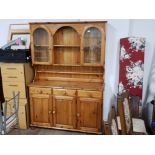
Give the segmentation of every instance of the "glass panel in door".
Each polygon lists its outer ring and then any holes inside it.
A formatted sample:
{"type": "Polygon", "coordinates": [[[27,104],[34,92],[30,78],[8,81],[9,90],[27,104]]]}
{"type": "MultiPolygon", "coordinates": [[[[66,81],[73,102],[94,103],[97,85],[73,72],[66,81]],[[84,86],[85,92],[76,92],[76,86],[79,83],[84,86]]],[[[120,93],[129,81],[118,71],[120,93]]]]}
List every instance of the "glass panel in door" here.
{"type": "Polygon", "coordinates": [[[45,29],[41,28],[39,28],[35,30],[33,35],[34,41],[34,61],[37,62],[48,62],[49,60],[49,37],[48,33],[45,29]]]}
{"type": "Polygon", "coordinates": [[[95,27],[91,27],[89,28],[85,31],[84,38],[84,46],[83,51],[84,49],[84,63],[96,64],[100,64],[101,62],[101,33],[99,29],[95,27]]]}

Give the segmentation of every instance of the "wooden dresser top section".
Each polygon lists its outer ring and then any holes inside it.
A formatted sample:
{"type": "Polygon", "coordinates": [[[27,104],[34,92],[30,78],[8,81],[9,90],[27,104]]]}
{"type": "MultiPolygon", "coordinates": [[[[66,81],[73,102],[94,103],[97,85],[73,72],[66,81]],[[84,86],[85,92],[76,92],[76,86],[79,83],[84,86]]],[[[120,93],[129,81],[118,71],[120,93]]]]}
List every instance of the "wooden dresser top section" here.
{"type": "MultiPolygon", "coordinates": [[[[83,42],[82,40],[85,30],[89,28],[90,27],[95,27],[101,30],[102,36],[101,53],[103,53],[102,58],[103,60],[104,58],[105,42],[106,25],[107,21],[87,21],[83,22],[79,21],[80,22],[46,22],[30,23],[31,33],[31,40],[33,37],[33,32],[38,28],[46,28],[49,32],[53,39],[54,34],[56,34],[57,30],[63,27],[71,27],[76,30],[79,36],[79,45],[80,46],[71,48],[72,47],[58,47],[51,41],[50,45],[52,50],[51,54],[52,58],[52,62],[50,65],[34,64],[36,75],[33,83],[28,86],[42,87],[61,88],[76,89],[95,90],[99,90],[103,91],[104,75],[104,63],[98,64],[87,64],[87,65],[83,63],[83,59],[84,55],[82,54],[84,49],[83,48],[83,42]],[[70,64],[66,63],[63,64],[62,61],[57,60],[64,56],[63,55],[62,53],[67,53],[66,56],[70,52],[66,52],[68,48],[72,50],[69,50],[72,54],[75,53],[75,55],[71,57],[78,57],[78,62],[74,62],[70,64]],[[64,51],[59,49],[62,49],[61,48],[65,49],[64,51]],[[61,57],[60,55],[61,52],[61,57]]],[[[60,39],[64,36],[59,35],[60,39]]]]}

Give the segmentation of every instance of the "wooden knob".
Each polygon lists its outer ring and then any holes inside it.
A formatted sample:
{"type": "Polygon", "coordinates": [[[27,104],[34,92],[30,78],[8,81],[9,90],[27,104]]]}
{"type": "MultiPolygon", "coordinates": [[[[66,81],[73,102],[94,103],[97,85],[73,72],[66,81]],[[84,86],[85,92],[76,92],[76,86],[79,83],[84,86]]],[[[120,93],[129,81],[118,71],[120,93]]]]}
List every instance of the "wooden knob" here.
{"type": "Polygon", "coordinates": [[[79,115],[81,114],[77,113],[77,117],[81,116],[79,115]]]}

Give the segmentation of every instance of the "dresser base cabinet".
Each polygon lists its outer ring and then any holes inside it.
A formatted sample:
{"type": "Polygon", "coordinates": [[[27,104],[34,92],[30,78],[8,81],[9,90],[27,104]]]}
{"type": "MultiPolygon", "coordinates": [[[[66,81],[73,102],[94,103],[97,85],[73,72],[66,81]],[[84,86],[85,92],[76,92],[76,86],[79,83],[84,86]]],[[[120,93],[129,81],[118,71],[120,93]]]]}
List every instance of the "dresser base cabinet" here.
{"type": "Polygon", "coordinates": [[[53,128],[68,130],[87,132],[94,133],[100,133],[101,131],[101,127],[102,99],[101,92],[97,91],[83,91],[68,89],[55,89],[39,87],[30,87],[30,100],[31,122],[31,126],[36,126],[40,127],[53,128]],[[89,96],[89,98],[87,97],[85,96],[89,96]]]}

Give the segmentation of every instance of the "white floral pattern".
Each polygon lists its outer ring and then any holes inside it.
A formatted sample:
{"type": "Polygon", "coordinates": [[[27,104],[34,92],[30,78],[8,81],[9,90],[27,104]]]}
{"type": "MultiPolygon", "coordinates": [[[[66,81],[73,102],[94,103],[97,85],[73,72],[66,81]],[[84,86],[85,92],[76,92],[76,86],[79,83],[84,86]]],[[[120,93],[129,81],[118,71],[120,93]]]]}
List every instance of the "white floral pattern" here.
{"type": "Polygon", "coordinates": [[[125,120],[126,124],[127,134],[130,130],[131,124],[131,120],[129,106],[128,100],[126,97],[123,102],[124,108],[125,120]]]}
{"type": "Polygon", "coordinates": [[[120,82],[119,85],[119,94],[122,94],[123,92],[127,92],[126,91],[122,82],[120,82]]]}
{"type": "Polygon", "coordinates": [[[130,59],[130,54],[128,54],[124,47],[124,46],[121,47],[121,51],[120,60],[122,61],[126,59],[130,59]]]}
{"type": "Polygon", "coordinates": [[[130,37],[128,40],[131,45],[130,49],[135,49],[136,51],[141,50],[143,52],[144,52],[145,44],[145,39],[144,38],[130,37]]]}
{"type": "Polygon", "coordinates": [[[118,133],[116,121],[115,119],[112,119],[112,123],[111,128],[113,136],[114,135],[118,135],[118,133]]]}
{"type": "Polygon", "coordinates": [[[131,64],[130,66],[126,66],[126,70],[127,74],[126,72],[126,77],[128,81],[128,85],[130,85],[130,86],[135,88],[137,87],[142,88],[143,80],[144,69],[144,65],[142,61],[140,60],[134,63],[132,61],[130,62],[131,64]]]}

